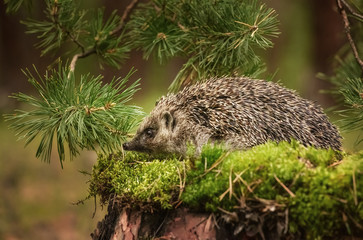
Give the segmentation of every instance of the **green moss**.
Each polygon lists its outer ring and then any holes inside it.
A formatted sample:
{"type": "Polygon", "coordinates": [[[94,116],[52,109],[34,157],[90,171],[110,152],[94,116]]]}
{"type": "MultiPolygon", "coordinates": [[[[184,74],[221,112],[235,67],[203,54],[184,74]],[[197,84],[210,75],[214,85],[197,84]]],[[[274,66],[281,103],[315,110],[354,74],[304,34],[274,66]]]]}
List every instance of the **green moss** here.
{"type": "Polygon", "coordinates": [[[340,232],[345,231],[350,235],[353,230],[357,228],[357,223],[362,225],[363,219],[361,214],[363,210],[363,191],[363,154],[359,153],[351,156],[346,156],[342,162],[335,167],[318,167],[305,172],[305,176],[302,180],[302,184],[296,189],[296,198],[291,199],[289,206],[290,210],[290,216],[293,221],[290,227],[292,231],[299,227],[304,227],[311,230],[309,233],[311,238],[321,235],[328,236],[334,236],[340,232]]]}
{"type": "Polygon", "coordinates": [[[174,158],[161,161],[157,159],[150,161],[149,156],[140,154],[128,153],[125,157],[121,154],[110,157],[100,156],[98,160],[98,164],[94,167],[90,187],[90,191],[92,196],[100,195],[103,202],[107,201],[111,195],[117,195],[127,204],[159,206],[163,208],[170,208],[172,203],[175,199],[175,195],[177,195],[180,182],[185,171],[185,163],[174,158]]]}
{"type": "Polygon", "coordinates": [[[227,198],[220,195],[228,189],[231,181],[234,183],[231,192],[237,196],[252,197],[257,197],[267,199],[272,199],[289,197],[288,192],[277,182],[276,177],[285,185],[291,188],[298,188],[306,171],[310,171],[304,162],[308,160],[311,164],[319,166],[322,165],[326,166],[336,160],[334,151],[330,150],[321,150],[313,148],[306,148],[294,142],[290,143],[285,142],[278,144],[270,142],[245,151],[237,151],[229,153],[226,157],[217,147],[217,150],[209,146],[204,149],[201,158],[196,161],[194,172],[188,176],[200,175],[211,167],[214,162],[220,163],[202,178],[197,178],[193,180],[193,184],[188,184],[186,190],[183,195],[183,199],[188,205],[200,208],[201,201],[199,199],[209,199],[212,203],[212,208],[206,210],[214,210],[222,205],[228,209],[232,209],[237,204],[238,198],[227,198]],[[216,153],[215,155],[210,153],[216,153]]]}
{"type": "Polygon", "coordinates": [[[169,208],[182,201],[184,205],[190,208],[212,212],[218,212],[220,208],[233,212],[245,199],[265,199],[274,201],[281,208],[288,208],[289,214],[289,229],[291,233],[302,232],[310,239],[335,236],[340,233],[355,234],[360,231],[359,226],[363,221],[363,152],[352,155],[343,156],[331,150],[326,150],[304,147],[294,141],[290,143],[285,142],[277,143],[269,142],[245,151],[226,152],[221,146],[204,146],[200,158],[189,160],[181,160],[174,157],[167,159],[153,159],[146,155],[127,153],[124,158],[121,154],[108,158],[100,156],[98,164],[94,167],[91,184],[91,195],[99,195],[106,201],[111,194],[115,194],[127,204],[134,206],[147,206],[169,208]]]}

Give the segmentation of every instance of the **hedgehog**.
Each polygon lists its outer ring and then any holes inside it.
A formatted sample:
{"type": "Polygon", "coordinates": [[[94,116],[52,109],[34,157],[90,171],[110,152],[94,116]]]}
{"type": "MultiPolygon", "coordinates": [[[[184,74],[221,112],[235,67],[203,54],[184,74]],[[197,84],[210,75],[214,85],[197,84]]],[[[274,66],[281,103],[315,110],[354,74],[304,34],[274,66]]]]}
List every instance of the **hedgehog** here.
{"type": "Polygon", "coordinates": [[[285,88],[276,83],[244,77],[223,77],[225,78],[212,79],[186,87],[179,92],[162,97],[156,104],[150,115],[143,120],[132,140],[123,144],[123,149],[154,154],[186,154],[190,143],[195,146],[196,155],[200,154],[202,146],[208,143],[222,143],[230,149],[246,149],[270,141],[278,142],[296,140],[305,146],[314,146],[318,148],[341,150],[341,137],[337,129],[328,119],[321,108],[312,102],[302,98],[293,91],[285,88]]]}

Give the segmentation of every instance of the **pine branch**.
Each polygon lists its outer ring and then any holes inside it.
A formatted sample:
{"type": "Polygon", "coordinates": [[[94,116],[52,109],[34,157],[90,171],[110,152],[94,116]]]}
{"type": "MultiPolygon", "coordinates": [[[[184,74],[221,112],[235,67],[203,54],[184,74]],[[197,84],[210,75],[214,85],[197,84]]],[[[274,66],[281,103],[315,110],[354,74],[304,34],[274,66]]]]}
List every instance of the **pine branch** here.
{"type": "Polygon", "coordinates": [[[75,54],[72,59],[70,65],[69,64],[70,73],[73,72],[74,72],[76,63],[78,60],[78,59],[87,57],[91,55],[96,53],[96,50],[95,49],[91,49],[85,52],[83,50],[82,53],[75,54]]]}
{"type": "MultiPolygon", "coordinates": [[[[348,78],[345,85],[341,88],[340,92],[344,97],[345,103],[349,108],[341,110],[337,112],[344,118],[340,122],[342,129],[348,131],[363,131],[363,78],[348,78]]],[[[363,141],[362,137],[358,142],[358,144],[363,141]]]]}
{"type": "MultiPolygon", "coordinates": [[[[135,7],[138,1],[139,0],[132,0],[128,6],[126,8],[120,20],[119,19],[119,24],[111,31],[109,32],[109,36],[112,37],[121,33],[125,25],[126,20],[127,20],[130,13],[135,7]]],[[[97,53],[97,49],[96,46],[92,48],[85,52],[83,48],[82,49],[82,53],[75,54],[72,59],[70,66],[70,71],[73,72],[74,72],[76,63],[78,60],[78,59],[87,57],[93,54],[97,53]]]]}
{"type": "MultiPolygon", "coordinates": [[[[363,42],[359,38],[354,41],[352,35],[361,36],[362,34],[362,21],[349,22],[348,15],[349,11],[353,17],[359,19],[363,16],[356,11],[344,0],[336,0],[337,5],[344,24],[345,33],[349,42],[340,50],[335,58],[336,62],[336,67],[334,70],[334,75],[327,77],[322,76],[335,85],[335,88],[329,92],[334,94],[340,105],[334,107],[339,110],[334,111],[339,114],[341,118],[337,122],[343,131],[363,131],[363,63],[360,58],[358,49],[363,48],[363,42]]],[[[362,135],[357,138],[359,138],[358,143],[363,141],[362,135]]]]}
{"type": "Polygon", "coordinates": [[[39,98],[20,93],[13,96],[17,100],[31,105],[34,109],[29,111],[17,110],[16,114],[6,115],[6,119],[11,122],[10,126],[16,131],[20,139],[26,139],[26,146],[36,138],[41,137],[36,156],[46,162],[50,162],[53,145],[53,140],[55,139],[61,165],[65,159],[65,145],[69,146],[70,158],[77,156],[82,149],[91,149],[96,150],[98,146],[103,152],[108,153],[121,149],[121,144],[126,138],[128,133],[137,123],[137,118],[142,113],[138,107],[125,105],[137,90],[138,80],[129,87],[124,86],[133,72],[132,70],[124,79],[113,79],[110,84],[102,85],[101,76],[95,77],[89,75],[81,76],[80,83],[76,84],[75,76],[67,69],[61,68],[48,72],[43,78],[37,71],[34,66],[35,76],[29,70],[23,71],[39,94],[39,98]]]}
{"type": "Polygon", "coordinates": [[[64,43],[69,39],[73,42],[79,47],[84,48],[82,43],[79,42],[78,38],[80,34],[85,23],[84,18],[87,11],[79,11],[73,0],[67,0],[57,1],[47,0],[46,3],[47,7],[45,12],[46,14],[46,20],[42,21],[34,20],[30,19],[26,21],[21,22],[26,25],[28,29],[27,33],[37,34],[40,41],[36,46],[42,49],[41,54],[42,56],[57,49],[64,43]]]}
{"type": "Polygon", "coordinates": [[[345,0],[340,0],[342,5],[343,5],[348,9],[351,14],[361,20],[363,20],[363,15],[354,10],[345,0]]]}
{"type": "Polygon", "coordinates": [[[258,0],[238,1],[233,0],[212,2],[204,0],[177,1],[173,0],[167,1],[156,0],[146,4],[140,4],[132,15],[128,26],[131,30],[129,34],[133,47],[142,49],[146,59],[153,55],[162,63],[172,57],[179,56],[186,58],[186,62],[169,89],[174,91],[184,84],[206,78],[218,76],[251,73],[253,69],[259,71],[264,68],[261,59],[256,55],[255,50],[260,48],[265,49],[273,46],[271,39],[279,34],[277,27],[278,23],[276,12],[262,4],[258,0]]]}
{"type": "Polygon", "coordinates": [[[27,8],[30,8],[32,4],[32,0],[4,0],[4,2],[6,6],[6,12],[9,13],[14,13],[18,11],[23,5],[26,5],[27,8]]]}
{"type": "Polygon", "coordinates": [[[340,13],[342,17],[347,38],[352,50],[355,57],[363,72],[363,62],[360,57],[355,43],[351,35],[350,30],[351,29],[349,21],[345,8],[347,8],[353,15],[362,19],[363,19],[363,16],[362,16],[354,11],[353,10],[344,0],[336,0],[337,5],[340,13]]]}
{"type": "Polygon", "coordinates": [[[111,31],[110,35],[114,35],[120,33],[125,25],[125,23],[128,18],[131,11],[136,7],[138,0],[132,0],[129,4],[124,11],[124,12],[122,16],[119,25],[112,31],[111,31]]]}
{"type": "Polygon", "coordinates": [[[100,8],[92,19],[86,20],[86,11],[79,8],[73,0],[45,0],[47,7],[45,12],[47,20],[41,21],[30,19],[21,22],[26,25],[28,29],[27,33],[37,34],[37,36],[40,40],[36,46],[41,49],[41,55],[45,55],[58,49],[68,41],[72,42],[80,52],[73,55],[70,65],[71,72],[74,71],[76,64],[79,59],[87,57],[93,54],[97,54],[102,62],[118,68],[127,55],[130,50],[128,44],[124,41],[123,34],[123,27],[130,11],[135,6],[136,2],[132,2],[125,11],[122,18],[118,17],[115,10],[108,19],[105,19],[103,11],[100,8]]]}

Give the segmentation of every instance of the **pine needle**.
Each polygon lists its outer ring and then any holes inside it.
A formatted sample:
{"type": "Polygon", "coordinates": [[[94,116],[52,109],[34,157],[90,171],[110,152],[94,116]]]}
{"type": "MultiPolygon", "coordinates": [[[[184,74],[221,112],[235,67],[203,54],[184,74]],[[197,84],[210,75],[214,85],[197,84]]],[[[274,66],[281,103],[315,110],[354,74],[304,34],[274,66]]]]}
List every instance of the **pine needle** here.
{"type": "Polygon", "coordinates": [[[122,143],[127,137],[129,132],[138,122],[138,118],[142,113],[138,107],[126,105],[138,88],[138,80],[128,87],[125,86],[128,79],[134,71],[133,70],[124,78],[115,78],[108,84],[102,84],[100,76],[81,75],[79,85],[75,76],[68,68],[60,68],[60,70],[50,70],[42,78],[34,66],[35,76],[28,69],[23,72],[38,92],[39,98],[20,93],[12,96],[18,100],[34,107],[30,110],[16,110],[15,114],[9,114],[5,116],[10,125],[16,132],[20,139],[25,139],[27,145],[40,137],[40,142],[35,156],[46,162],[50,161],[53,148],[53,142],[55,141],[61,166],[66,157],[66,148],[69,152],[70,158],[77,156],[83,149],[99,150],[105,153],[110,153],[121,148],[122,143]]]}

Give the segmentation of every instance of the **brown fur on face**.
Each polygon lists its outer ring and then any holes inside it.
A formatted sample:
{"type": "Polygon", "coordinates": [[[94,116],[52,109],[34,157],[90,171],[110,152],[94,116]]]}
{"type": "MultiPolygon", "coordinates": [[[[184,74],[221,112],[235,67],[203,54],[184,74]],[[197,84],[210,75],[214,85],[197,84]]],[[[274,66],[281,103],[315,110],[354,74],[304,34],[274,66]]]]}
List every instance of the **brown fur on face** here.
{"type": "Polygon", "coordinates": [[[209,141],[214,142],[222,142],[234,149],[245,149],[265,142],[269,140],[276,141],[289,141],[294,138],[306,146],[312,145],[319,148],[331,148],[339,150],[341,146],[341,137],[335,126],[331,124],[321,108],[309,101],[300,97],[294,92],[274,83],[261,80],[254,80],[247,78],[219,78],[190,86],[175,94],[171,94],[161,99],[150,114],[141,124],[134,138],[129,142],[124,144],[124,149],[153,153],[174,153],[185,154],[187,149],[187,142],[195,144],[198,154],[203,145],[209,141]]]}
{"type": "Polygon", "coordinates": [[[170,112],[169,109],[156,107],[151,113],[150,116],[146,117],[139,127],[135,136],[131,141],[123,145],[124,149],[127,150],[137,151],[151,153],[185,153],[187,148],[186,143],[190,137],[185,131],[182,124],[177,124],[177,121],[181,120],[178,113],[174,111],[170,112]]]}

